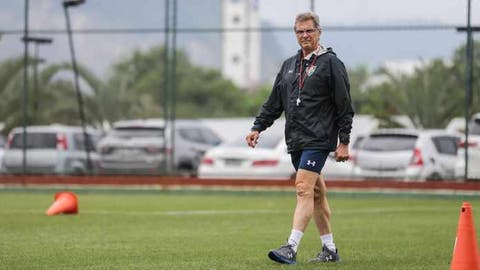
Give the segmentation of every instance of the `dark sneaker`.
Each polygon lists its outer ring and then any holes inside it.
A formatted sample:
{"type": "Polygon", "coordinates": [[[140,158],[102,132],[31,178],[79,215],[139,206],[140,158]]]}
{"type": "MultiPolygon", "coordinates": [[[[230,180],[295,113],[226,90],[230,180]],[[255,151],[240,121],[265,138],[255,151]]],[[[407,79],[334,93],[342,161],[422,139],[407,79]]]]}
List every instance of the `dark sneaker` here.
{"type": "Polygon", "coordinates": [[[277,249],[269,251],[268,256],[270,259],[276,262],[283,264],[296,264],[296,252],[293,250],[292,245],[287,244],[277,249]]]}
{"type": "Polygon", "coordinates": [[[321,252],[317,254],[317,256],[309,261],[310,263],[323,262],[336,262],[340,261],[340,257],[338,253],[338,249],[335,249],[335,251],[329,249],[324,245],[321,252]]]}

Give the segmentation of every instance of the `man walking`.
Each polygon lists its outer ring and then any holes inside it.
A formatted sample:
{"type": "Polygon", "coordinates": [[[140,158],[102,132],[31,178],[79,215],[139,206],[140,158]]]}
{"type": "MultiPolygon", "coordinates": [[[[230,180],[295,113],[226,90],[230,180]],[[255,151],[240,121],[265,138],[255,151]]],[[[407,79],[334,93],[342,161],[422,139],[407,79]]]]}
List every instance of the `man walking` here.
{"type": "Polygon", "coordinates": [[[354,112],[351,103],[349,80],[345,67],[330,48],[324,48],[319,42],[321,31],[318,15],[308,12],[296,15],[294,29],[297,40],[301,48],[295,56],[285,60],[275,80],[271,94],[262,107],[256,118],[250,133],[246,137],[247,144],[251,147],[255,147],[262,131],[271,126],[276,119],[284,112],[286,117],[285,132],[286,143],[294,166],[297,172],[295,182],[297,202],[294,213],[291,233],[285,245],[268,253],[269,258],[279,263],[286,264],[292,264],[296,263],[297,250],[305,230],[312,216],[322,240],[322,251],[309,262],[316,262],[339,261],[340,257],[334,242],[330,226],[330,209],[326,195],[326,184],[320,173],[330,152],[334,151],[337,162],[347,161],[349,156],[348,147],[354,112]]]}

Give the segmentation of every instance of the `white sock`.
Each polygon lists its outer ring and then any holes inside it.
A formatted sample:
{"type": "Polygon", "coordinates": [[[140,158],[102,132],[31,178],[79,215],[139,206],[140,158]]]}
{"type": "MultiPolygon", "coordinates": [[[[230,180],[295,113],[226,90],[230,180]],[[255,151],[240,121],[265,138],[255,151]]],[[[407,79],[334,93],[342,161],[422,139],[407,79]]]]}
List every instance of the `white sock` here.
{"type": "Polygon", "coordinates": [[[290,236],[288,239],[287,243],[292,246],[292,248],[296,253],[297,251],[297,250],[304,233],[298,230],[292,229],[290,236]]]}
{"type": "Polygon", "coordinates": [[[330,250],[335,251],[336,249],[336,248],[335,244],[333,240],[333,235],[331,232],[330,234],[322,235],[320,237],[322,242],[322,246],[324,245],[330,250]]]}

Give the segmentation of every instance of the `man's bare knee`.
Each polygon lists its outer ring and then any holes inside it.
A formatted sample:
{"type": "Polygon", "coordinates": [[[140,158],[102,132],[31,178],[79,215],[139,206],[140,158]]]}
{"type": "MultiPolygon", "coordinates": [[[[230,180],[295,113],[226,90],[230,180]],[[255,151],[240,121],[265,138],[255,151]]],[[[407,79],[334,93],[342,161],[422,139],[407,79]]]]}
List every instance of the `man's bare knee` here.
{"type": "Polygon", "coordinates": [[[296,191],[297,197],[304,198],[308,198],[313,196],[314,191],[312,186],[302,181],[300,181],[296,183],[296,191]]]}

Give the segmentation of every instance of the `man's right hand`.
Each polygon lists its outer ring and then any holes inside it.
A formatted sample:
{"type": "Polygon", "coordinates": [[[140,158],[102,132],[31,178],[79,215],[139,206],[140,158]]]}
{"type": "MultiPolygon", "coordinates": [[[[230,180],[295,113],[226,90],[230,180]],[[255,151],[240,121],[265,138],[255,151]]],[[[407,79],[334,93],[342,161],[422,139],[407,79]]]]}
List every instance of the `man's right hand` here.
{"type": "Polygon", "coordinates": [[[256,146],[259,136],[259,132],[257,131],[251,131],[246,137],[246,139],[248,146],[254,148],[256,146]]]}

